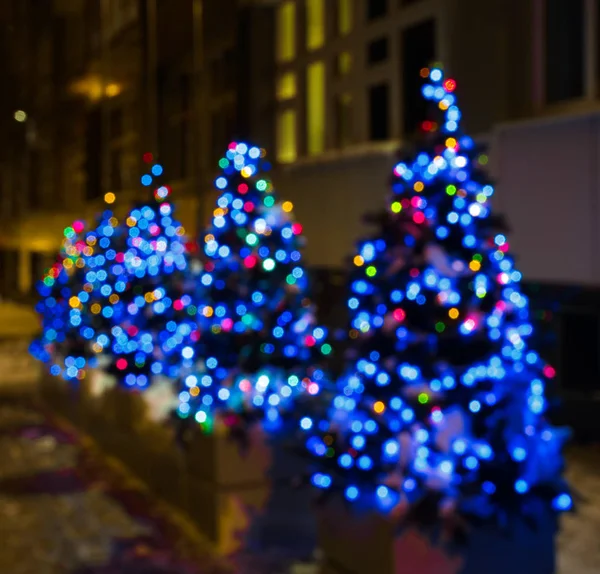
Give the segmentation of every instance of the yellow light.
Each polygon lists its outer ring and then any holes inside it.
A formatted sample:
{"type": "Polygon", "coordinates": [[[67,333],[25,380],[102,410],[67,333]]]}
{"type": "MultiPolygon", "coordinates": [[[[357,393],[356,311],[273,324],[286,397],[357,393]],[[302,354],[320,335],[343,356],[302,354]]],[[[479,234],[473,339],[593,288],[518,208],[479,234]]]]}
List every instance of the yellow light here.
{"type": "Polygon", "coordinates": [[[185,229],[183,226],[179,226],[176,231],[176,235],[181,237],[182,236],[185,234],[185,229]]]}
{"type": "Polygon", "coordinates": [[[16,110],[14,114],[14,118],[17,122],[22,123],[26,121],[27,119],[27,113],[22,110],[16,110]]]}
{"type": "Polygon", "coordinates": [[[210,234],[207,234],[205,237],[205,241],[206,243],[210,242],[214,240],[214,235],[210,234]]]}
{"type": "Polygon", "coordinates": [[[454,308],[451,308],[448,313],[450,318],[454,319],[458,318],[459,314],[459,313],[458,309],[454,308]]]}
{"type": "Polygon", "coordinates": [[[448,109],[448,103],[444,100],[443,100],[439,102],[439,108],[444,111],[448,109]]]}
{"type": "Polygon", "coordinates": [[[126,221],[127,225],[130,227],[132,227],[136,225],[136,219],[132,217],[128,217],[126,221]]]}
{"type": "Polygon", "coordinates": [[[88,245],[92,246],[96,244],[96,240],[95,236],[91,235],[87,238],[86,242],[87,240],[88,245]]]}
{"type": "Polygon", "coordinates": [[[457,144],[457,140],[454,138],[448,138],[446,141],[446,147],[450,148],[454,148],[457,144]]]}
{"type": "Polygon", "coordinates": [[[201,390],[197,387],[192,387],[189,391],[190,395],[194,397],[199,395],[200,391],[201,390]]]}
{"type": "Polygon", "coordinates": [[[91,307],[91,312],[94,314],[99,314],[101,311],[101,307],[98,303],[94,303],[91,307]]]}
{"type": "Polygon", "coordinates": [[[213,213],[214,217],[220,217],[224,216],[225,212],[220,208],[216,208],[213,213]]]}
{"type": "Polygon", "coordinates": [[[122,90],[120,85],[115,83],[111,83],[106,86],[105,91],[105,95],[108,97],[114,97],[120,94],[122,90]]]}
{"type": "Polygon", "coordinates": [[[63,261],[63,267],[68,270],[69,269],[71,269],[73,265],[73,262],[69,259],[67,259],[63,261]]]}
{"type": "Polygon", "coordinates": [[[392,203],[391,208],[392,212],[396,213],[400,213],[402,209],[402,207],[401,203],[396,201],[392,203]]]}
{"type": "Polygon", "coordinates": [[[208,306],[205,306],[202,312],[204,316],[208,318],[212,316],[214,312],[212,307],[208,306]]]}
{"type": "Polygon", "coordinates": [[[87,246],[83,249],[83,251],[84,255],[89,257],[90,256],[92,255],[94,251],[91,247],[87,246]]]}
{"type": "Polygon", "coordinates": [[[76,262],[76,266],[81,269],[82,268],[85,266],[85,260],[82,258],[78,258],[76,262]]]}
{"type": "Polygon", "coordinates": [[[90,283],[86,283],[83,288],[84,291],[88,293],[91,293],[93,290],[93,285],[90,283]]]}
{"type": "Polygon", "coordinates": [[[380,414],[384,412],[385,408],[384,402],[378,401],[374,404],[373,410],[378,414],[380,414]]]}
{"type": "Polygon", "coordinates": [[[116,196],[113,192],[109,192],[105,194],[104,199],[105,203],[110,204],[114,203],[115,199],[116,201],[116,196]]]}
{"type": "Polygon", "coordinates": [[[356,255],[353,260],[355,265],[357,266],[361,266],[364,264],[364,260],[362,256],[358,255],[356,255]]]}
{"type": "Polygon", "coordinates": [[[118,226],[118,219],[115,217],[111,217],[109,220],[109,224],[114,228],[118,226]]]}
{"type": "Polygon", "coordinates": [[[109,301],[111,304],[115,304],[119,302],[119,297],[118,295],[113,293],[113,294],[110,295],[109,300],[109,301]]]}
{"type": "Polygon", "coordinates": [[[144,298],[147,303],[150,303],[154,301],[154,297],[153,293],[149,293],[151,292],[144,294],[144,298]]]}
{"type": "Polygon", "coordinates": [[[247,178],[251,176],[252,174],[252,170],[249,166],[245,166],[240,172],[243,177],[247,178]]]}
{"type": "Polygon", "coordinates": [[[477,261],[474,260],[470,262],[469,266],[470,270],[475,272],[480,270],[481,266],[481,262],[477,261]]]}
{"type": "Polygon", "coordinates": [[[282,207],[283,211],[287,212],[291,212],[293,208],[293,204],[289,201],[285,201],[282,205],[282,207]]]}
{"type": "Polygon", "coordinates": [[[96,353],[98,353],[102,352],[103,348],[100,344],[96,343],[95,342],[92,346],[92,350],[96,353]]]}
{"type": "Polygon", "coordinates": [[[338,19],[337,25],[338,33],[342,36],[347,35],[352,30],[353,22],[353,0],[338,0],[337,13],[338,19]]]}
{"type": "Polygon", "coordinates": [[[424,188],[424,184],[421,182],[416,182],[413,187],[416,192],[421,192],[424,188]]]}
{"type": "Polygon", "coordinates": [[[78,297],[74,296],[69,299],[69,305],[73,308],[75,308],[79,306],[80,305],[80,301],[78,297]]]}

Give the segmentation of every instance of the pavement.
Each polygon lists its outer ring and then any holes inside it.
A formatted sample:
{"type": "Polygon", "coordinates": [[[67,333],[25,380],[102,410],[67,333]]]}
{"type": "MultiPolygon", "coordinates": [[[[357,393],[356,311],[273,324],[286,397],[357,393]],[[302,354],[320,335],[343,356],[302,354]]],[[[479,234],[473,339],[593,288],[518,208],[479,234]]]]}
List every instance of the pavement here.
{"type": "MultiPolygon", "coordinates": [[[[156,501],[122,470],[117,468],[86,439],[34,405],[27,397],[35,397],[40,366],[27,354],[27,342],[21,338],[0,340],[0,498],[0,574],[188,574],[281,574],[285,571],[275,558],[242,557],[233,563],[222,561],[186,522],[156,501]]],[[[567,454],[567,475],[575,491],[577,513],[562,516],[558,541],[557,574],[598,574],[600,570],[600,445],[572,446],[567,454]]],[[[304,567],[291,570],[305,572],[304,567]]]]}

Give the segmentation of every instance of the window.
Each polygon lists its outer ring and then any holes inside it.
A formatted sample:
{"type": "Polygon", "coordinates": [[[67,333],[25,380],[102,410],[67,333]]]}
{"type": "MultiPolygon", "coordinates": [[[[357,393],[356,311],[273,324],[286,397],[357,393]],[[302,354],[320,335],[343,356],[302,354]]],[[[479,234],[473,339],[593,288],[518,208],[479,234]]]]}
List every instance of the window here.
{"type": "Polygon", "coordinates": [[[339,36],[345,36],[351,32],[353,25],[353,10],[354,0],[337,0],[337,32],[339,36]]]}
{"type": "Polygon", "coordinates": [[[384,37],[373,41],[368,44],[367,53],[367,61],[369,65],[373,65],[382,62],[386,60],[388,56],[388,41],[387,37],[384,37]]]}
{"type": "Polygon", "coordinates": [[[560,347],[561,357],[561,379],[566,383],[565,390],[579,392],[592,392],[597,390],[598,382],[600,375],[599,353],[600,347],[600,317],[592,310],[573,310],[564,313],[561,323],[561,343],[560,347]]]}
{"type": "Polygon", "coordinates": [[[336,76],[341,77],[346,75],[351,72],[352,62],[352,55],[348,52],[342,52],[337,56],[336,63],[336,76]]]}
{"type": "Polygon", "coordinates": [[[352,143],[353,134],[352,133],[352,97],[348,94],[340,94],[336,96],[334,104],[335,136],[335,147],[342,148],[346,147],[352,143]]]}
{"type": "Polygon", "coordinates": [[[309,155],[315,155],[323,152],[325,145],[325,66],[323,61],[310,63],[307,69],[306,103],[307,107],[307,150],[309,155]]]}
{"type": "Polygon", "coordinates": [[[387,14],[387,0],[367,0],[367,20],[371,21],[382,17],[387,14]]]}
{"type": "Polygon", "coordinates": [[[296,130],[296,112],[292,109],[288,109],[280,112],[277,123],[277,160],[281,163],[291,163],[295,161],[297,157],[296,130]]]}
{"type": "Polygon", "coordinates": [[[121,108],[115,108],[110,111],[109,118],[109,128],[110,130],[109,135],[111,140],[119,139],[123,134],[123,114],[121,108]]]}
{"type": "Polygon", "coordinates": [[[325,40],[325,13],[323,0],[306,0],[306,46],[309,51],[313,51],[322,47],[325,40]]]}
{"type": "Polygon", "coordinates": [[[584,0],[546,0],[546,19],[545,23],[546,45],[545,70],[546,82],[546,102],[551,103],[583,97],[584,93],[584,81],[585,67],[584,44],[585,40],[584,27],[584,0]]]}
{"type": "Polygon", "coordinates": [[[122,188],[122,177],[121,150],[118,148],[110,150],[109,159],[109,187],[110,191],[120,191],[122,188]]]}
{"type": "Polygon", "coordinates": [[[292,99],[296,96],[297,92],[296,75],[294,72],[288,72],[280,76],[278,80],[277,87],[277,99],[282,101],[292,99]]]}
{"type": "Polygon", "coordinates": [[[421,69],[429,66],[435,59],[436,29],[434,20],[428,20],[402,31],[402,52],[403,60],[401,66],[401,76],[403,80],[403,108],[402,112],[404,135],[412,135],[426,118],[428,107],[427,101],[421,95],[422,79],[419,73],[421,69]]]}
{"type": "Polygon", "coordinates": [[[276,57],[279,62],[288,62],[294,60],[296,53],[296,16],[295,3],[291,1],[286,1],[279,6],[277,10],[276,51],[276,57]]]}
{"type": "Polygon", "coordinates": [[[375,141],[385,140],[389,138],[389,86],[385,83],[381,83],[370,87],[368,100],[369,110],[369,134],[370,140],[375,141]]]}

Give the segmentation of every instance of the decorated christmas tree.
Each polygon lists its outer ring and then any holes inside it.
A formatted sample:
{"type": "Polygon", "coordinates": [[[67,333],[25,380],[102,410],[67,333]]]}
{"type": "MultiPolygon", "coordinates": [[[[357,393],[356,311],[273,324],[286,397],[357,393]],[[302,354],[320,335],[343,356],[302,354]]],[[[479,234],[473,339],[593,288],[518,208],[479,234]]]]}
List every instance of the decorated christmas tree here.
{"type": "Polygon", "coordinates": [[[68,379],[83,379],[89,367],[95,367],[97,355],[104,347],[109,335],[115,311],[113,304],[115,296],[125,285],[121,278],[106,270],[107,264],[114,258],[121,238],[117,226],[118,222],[111,210],[105,210],[97,220],[95,228],[86,230],[84,222],[78,221],[65,230],[63,244],[56,263],[50,268],[38,286],[40,300],[36,307],[42,318],[42,336],[31,348],[35,356],[50,364],[50,373],[68,379]]]}
{"type": "MultiPolygon", "coordinates": [[[[124,219],[126,242],[125,250],[115,256],[126,279],[126,285],[119,297],[119,314],[112,327],[110,349],[113,359],[109,369],[124,387],[145,389],[152,383],[164,383],[171,387],[170,380],[178,376],[182,360],[192,351],[189,345],[197,341],[199,334],[195,321],[197,309],[188,293],[193,292],[195,278],[187,257],[184,229],[173,217],[173,207],[168,198],[171,189],[156,180],[162,173],[162,167],[156,163],[142,179],[143,186],[154,186],[154,199],[134,207],[124,219]]],[[[173,400],[173,410],[177,403],[173,400]]]]}
{"type": "Polygon", "coordinates": [[[189,372],[183,379],[179,416],[192,418],[206,426],[213,425],[215,412],[226,415],[221,419],[231,426],[239,425],[242,416],[265,412],[268,420],[277,421],[281,409],[286,409],[292,398],[300,393],[317,394],[323,375],[321,364],[332,349],[326,341],[326,331],[315,323],[314,307],[307,295],[308,283],[307,274],[302,264],[302,226],[293,219],[291,202],[277,199],[273,184],[268,178],[269,165],[264,150],[242,143],[231,143],[220,163],[221,173],[215,182],[219,194],[211,225],[201,241],[204,257],[204,269],[201,275],[200,339],[194,347],[189,372]]]}
{"type": "Polygon", "coordinates": [[[557,510],[566,510],[573,504],[562,479],[561,449],[566,433],[551,426],[545,415],[548,403],[543,390],[555,372],[527,343],[534,330],[529,318],[528,300],[520,288],[521,273],[515,267],[502,219],[492,215],[490,202],[494,189],[483,169],[488,157],[460,129],[461,114],[455,96],[456,83],[436,68],[423,70],[423,95],[431,104],[431,115],[423,124],[419,147],[402,154],[393,170],[390,201],[385,212],[368,218],[377,227],[372,236],[361,241],[354,259],[348,304],[351,319],[347,375],[341,380],[327,420],[301,419],[306,444],[319,470],[312,475],[313,484],[327,492],[339,492],[359,506],[391,511],[396,517],[424,521],[463,514],[496,517],[503,511],[526,512],[531,499],[545,499],[557,510]]]}

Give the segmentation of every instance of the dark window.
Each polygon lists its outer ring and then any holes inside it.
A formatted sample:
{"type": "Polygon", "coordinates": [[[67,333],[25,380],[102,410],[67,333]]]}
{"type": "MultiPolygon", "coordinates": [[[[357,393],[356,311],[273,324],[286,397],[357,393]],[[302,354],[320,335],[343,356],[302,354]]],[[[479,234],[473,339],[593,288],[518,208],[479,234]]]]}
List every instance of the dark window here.
{"type": "Polygon", "coordinates": [[[185,74],[180,77],[181,103],[181,112],[184,114],[192,110],[193,108],[192,104],[193,92],[191,78],[189,74],[185,74]]]}
{"type": "Polygon", "coordinates": [[[42,162],[40,152],[34,148],[29,151],[29,164],[28,181],[29,189],[27,190],[29,199],[28,204],[34,208],[34,209],[42,207],[41,203],[43,199],[41,195],[42,188],[41,181],[42,162]]]}
{"type": "Polygon", "coordinates": [[[102,112],[100,108],[94,108],[87,114],[86,125],[86,167],[85,171],[86,175],[86,199],[91,200],[99,198],[102,193],[102,166],[103,162],[102,153],[102,129],[103,125],[102,118],[102,112]]]}
{"type": "Polygon", "coordinates": [[[388,37],[384,37],[373,41],[368,44],[367,55],[367,60],[368,64],[372,65],[383,61],[387,59],[388,55],[388,37]]]}
{"type": "Polygon", "coordinates": [[[561,377],[565,390],[576,391],[597,391],[600,378],[600,367],[598,358],[600,357],[600,324],[598,315],[593,312],[587,313],[582,311],[565,313],[561,323],[561,377]]]}
{"type": "Polygon", "coordinates": [[[546,102],[551,103],[582,97],[584,93],[584,74],[585,66],[584,43],[584,0],[546,0],[546,60],[545,64],[546,86],[546,102]]]}
{"type": "Polygon", "coordinates": [[[33,251],[31,254],[31,262],[30,266],[31,276],[31,283],[32,289],[35,289],[37,282],[41,280],[45,273],[51,266],[51,257],[47,254],[33,251]]]}
{"type": "Polygon", "coordinates": [[[190,121],[184,118],[182,119],[180,124],[181,132],[181,152],[180,156],[181,160],[180,167],[180,175],[182,179],[189,175],[189,170],[188,153],[190,149],[190,121]]]}
{"type": "Polygon", "coordinates": [[[110,111],[109,118],[110,139],[112,140],[119,139],[123,134],[123,114],[121,108],[115,108],[110,111]]]}
{"type": "Polygon", "coordinates": [[[402,114],[405,135],[412,135],[426,118],[428,107],[427,101],[421,95],[422,79],[420,73],[421,69],[429,66],[435,59],[436,29],[434,20],[429,20],[402,31],[402,54],[403,107],[402,114]]]}
{"type": "Polygon", "coordinates": [[[369,132],[370,140],[374,141],[385,140],[389,138],[389,88],[386,82],[369,87],[369,114],[370,128],[369,132]]]}
{"type": "Polygon", "coordinates": [[[387,14],[387,0],[367,0],[367,17],[368,21],[383,17],[387,14]]]}
{"type": "Polygon", "coordinates": [[[18,290],[18,282],[19,252],[12,250],[0,251],[0,284],[1,294],[4,296],[8,296],[15,295],[18,290]]]}
{"type": "Polygon", "coordinates": [[[399,0],[400,4],[402,7],[410,5],[415,4],[421,1],[422,0],[399,0]]]}
{"type": "Polygon", "coordinates": [[[337,94],[334,104],[335,112],[335,147],[342,148],[346,147],[352,143],[352,100],[350,95],[346,94],[337,94]]]}
{"type": "Polygon", "coordinates": [[[109,161],[109,170],[110,176],[109,185],[110,191],[120,191],[122,188],[122,179],[121,150],[118,148],[110,150],[109,161]]]}
{"type": "Polygon", "coordinates": [[[211,118],[211,136],[213,163],[216,163],[223,155],[225,151],[224,146],[224,141],[225,137],[224,135],[225,129],[224,122],[221,111],[215,111],[211,118]]]}

